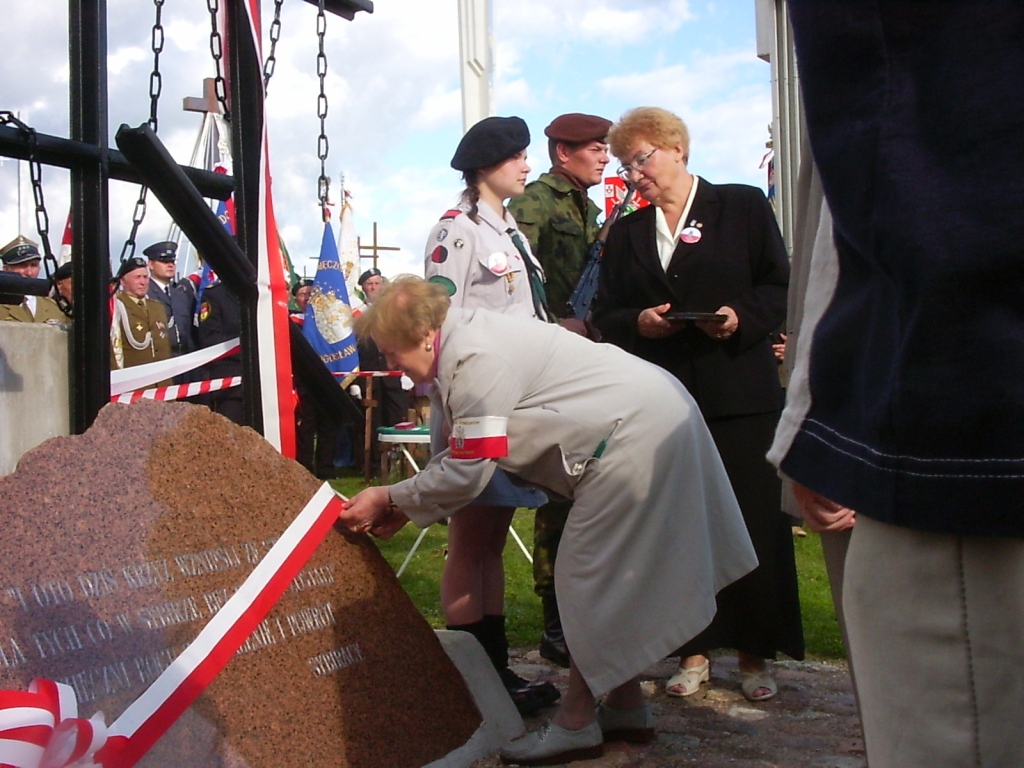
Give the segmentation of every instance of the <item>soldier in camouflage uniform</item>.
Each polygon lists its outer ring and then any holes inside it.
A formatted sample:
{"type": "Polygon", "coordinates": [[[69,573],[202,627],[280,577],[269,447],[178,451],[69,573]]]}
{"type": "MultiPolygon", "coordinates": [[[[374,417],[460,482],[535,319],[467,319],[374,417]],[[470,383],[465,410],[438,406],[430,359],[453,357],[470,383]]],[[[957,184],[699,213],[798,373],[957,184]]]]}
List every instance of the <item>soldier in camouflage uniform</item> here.
{"type": "MultiPolygon", "coordinates": [[[[532,250],[544,268],[549,308],[565,327],[588,336],[587,326],[580,320],[568,318],[567,304],[586,264],[591,246],[598,234],[597,217],[601,209],[588,197],[587,190],[602,181],[604,168],[610,160],[605,139],[612,122],[598,116],[572,113],[559,116],[545,129],[552,168],[526,187],[524,193],[510,201],[507,207],[528,239],[532,250]]],[[[569,657],[562,631],[554,585],[554,569],[557,549],[572,502],[552,501],[539,508],[535,516],[534,557],[535,592],[543,601],[544,629],[539,648],[541,656],[563,667],[568,667],[569,657]]]]}

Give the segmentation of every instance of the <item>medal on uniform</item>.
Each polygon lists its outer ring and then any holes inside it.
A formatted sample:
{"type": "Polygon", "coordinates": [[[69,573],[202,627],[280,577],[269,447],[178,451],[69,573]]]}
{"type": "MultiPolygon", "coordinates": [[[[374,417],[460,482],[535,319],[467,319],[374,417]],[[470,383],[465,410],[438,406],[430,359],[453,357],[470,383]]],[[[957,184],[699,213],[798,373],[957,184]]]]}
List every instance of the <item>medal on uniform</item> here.
{"type": "Polygon", "coordinates": [[[507,283],[507,291],[509,295],[513,294],[515,290],[514,273],[510,272],[505,275],[507,283]]]}

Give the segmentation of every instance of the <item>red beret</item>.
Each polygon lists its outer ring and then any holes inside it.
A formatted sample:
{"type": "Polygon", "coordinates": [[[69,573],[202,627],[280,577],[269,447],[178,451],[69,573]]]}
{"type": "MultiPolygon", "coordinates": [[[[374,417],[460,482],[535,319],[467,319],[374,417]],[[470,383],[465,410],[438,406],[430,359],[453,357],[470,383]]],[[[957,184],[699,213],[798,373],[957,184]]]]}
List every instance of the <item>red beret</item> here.
{"type": "Polygon", "coordinates": [[[581,143],[593,141],[605,141],[612,124],[610,120],[597,116],[579,113],[568,113],[555,118],[544,131],[545,135],[554,140],[570,143],[581,143]]]}

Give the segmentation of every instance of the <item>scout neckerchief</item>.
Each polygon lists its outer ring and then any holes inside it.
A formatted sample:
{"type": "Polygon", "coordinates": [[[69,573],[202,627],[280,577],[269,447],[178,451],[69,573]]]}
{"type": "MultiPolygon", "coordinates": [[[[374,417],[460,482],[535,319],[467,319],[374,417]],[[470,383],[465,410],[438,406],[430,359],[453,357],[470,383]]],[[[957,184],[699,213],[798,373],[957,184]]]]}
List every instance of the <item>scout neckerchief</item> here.
{"type": "Polygon", "coordinates": [[[525,263],[531,290],[531,295],[536,315],[544,321],[549,321],[550,315],[548,311],[546,293],[543,282],[518,232],[510,226],[506,231],[525,263]]]}

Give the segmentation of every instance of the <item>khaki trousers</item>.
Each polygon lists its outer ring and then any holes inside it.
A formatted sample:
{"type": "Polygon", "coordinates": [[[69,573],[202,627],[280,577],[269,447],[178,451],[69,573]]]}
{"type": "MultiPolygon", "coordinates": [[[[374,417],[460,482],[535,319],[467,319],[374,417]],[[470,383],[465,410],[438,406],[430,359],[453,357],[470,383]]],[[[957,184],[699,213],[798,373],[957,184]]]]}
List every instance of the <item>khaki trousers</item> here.
{"type": "Polygon", "coordinates": [[[1007,768],[1024,766],[1024,540],[932,534],[886,524],[858,515],[847,554],[843,601],[870,768],[1007,768]]]}

